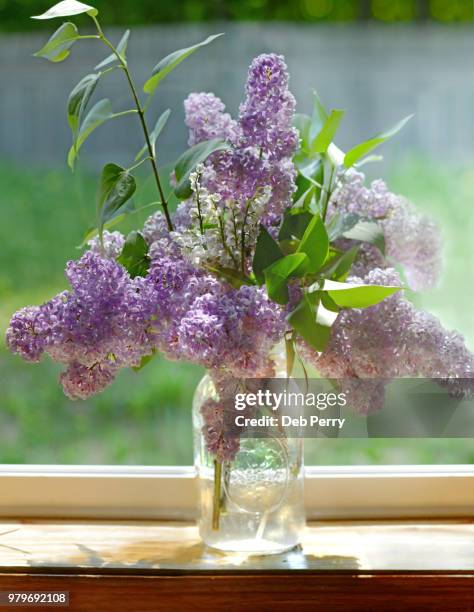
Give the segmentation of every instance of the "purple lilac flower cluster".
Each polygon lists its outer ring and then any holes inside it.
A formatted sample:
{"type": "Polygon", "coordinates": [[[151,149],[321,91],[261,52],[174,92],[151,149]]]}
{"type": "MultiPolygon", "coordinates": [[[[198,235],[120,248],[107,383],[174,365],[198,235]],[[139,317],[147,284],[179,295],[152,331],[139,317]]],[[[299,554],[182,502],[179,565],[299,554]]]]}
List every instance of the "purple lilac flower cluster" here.
{"type": "MultiPolygon", "coordinates": [[[[351,400],[351,408],[361,414],[367,414],[382,407],[384,395],[384,386],[389,379],[400,377],[419,377],[441,379],[453,394],[463,396],[473,391],[474,356],[466,347],[463,339],[459,334],[445,330],[437,319],[429,313],[417,310],[403,295],[402,290],[377,305],[366,309],[350,309],[341,311],[333,327],[330,343],[323,353],[317,353],[304,343],[300,342],[300,349],[306,360],[314,366],[324,377],[342,379],[351,400]],[[367,379],[372,379],[372,387],[368,386],[367,379]]],[[[375,268],[362,277],[350,277],[348,281],[356,283],[402,285],[396,270],[375,268]]]]}
{"type": "MultiPolygon", "coordinates": [[[[415,290],[429,289],[435,286],[441,267],[441,242],[438,228],[433,221],[417,211],[415,207],[406,199],[390,192],[382,180],[375,180],[370,187],[365,187],[365,176],[361,172],[351,171],[342,177],[338,188],[332,198],[329,209],[329,214],[342,213],[355,213],[363,217],[376,220],[383,227],[386,244],[386,257],[403,265],[409,286],[415,290]]],[[[376,248],[366,245],[356,263],[355,272],[362,275],[372,268],[387,265],[376,248]]]]}
{"type": "Polygon", "coordinates": [[[228,139],[234,146],[232,150],[214,154],[207,163],[202,180],[204,185],[211,192],[220,196],[222,207],[230,202],[239,204],[241,209],[245,208],[250,200],[256,197],[264,186],[271,187],[271,195],[261,220],[271,228],[278,225],[284,212],[291,204],[294,191],[295,171],[291,159],[298,146],[298,132],[291,126],[295,107],[295,100],[288,88],[288,72],[283,57],[273,54],[265,54],[256,58],[250,67],[246,88],[246,98],[240,108],[239,122],[231,121],[222,102],[212,94],[203,93],[191,95],[185,103],[186,123],[190,130],[190,145],[216,137],[228,139]]]}
{"type": "MultiPolygon", "coordinates": [[[[270,300],[264,288],[245,284],[237,289],[208,271],[207,263],[235,264],[237,270],[248,273],[260,222],[276,237],[284,212],[292,206],[296,175],[292,157],[298,146],[298,132],[291,126],[296,102],[288,88],[288,72],[282,56],[271,54],[258,56],[250,66],[245,98],[236,121],[225,112],[224,103],[212,94],[193,94],[184,102],[190,146],[215,137],[227,140],[231,148],[213,154],[191,177],[193,196],[178,207],[172,218],[174,230],[170,233],[162,213],[154,213],[145,223],[142,234],[149,247],[150,264],[147,276],[132,278],[117,260],[125,241],[120,232],[104,233],[103,240],[93,239],[81,260],[67,263],[66,276],[71,288],[41,306],[24,308],[14,315],[6,334],[9,349],[29,361],[38,361],[44,353],[67,367],[60,378],[65,392],[71,399],[83,399],[108,387],[121,368],[139,365],[143,357],[159,351],[169,358],[194,362],[210,370],[219,396],[225,397],[237,379],[273,376],[275,365],[270,352],[288,331],[287,310],[270,300]],[[197,215],[204,211],[211,218],[197,226],[197,215]]],[[[444,379],[451,393],[465,394],[465,380],[473,376],[473,357],[458,334],[446,331],[433,316],[417,310],[400,292],[371,308],[342,310],[337,317],[327,349],[319,354],[298,338],[300,353],[324,376],[345,380],[357,412],[364,414],[382,405],[385,380],[400,376],[420,376],[444,379]],[[373,380],[371,391],[361,381],[373,380]]],[[[363,175],[351,170],[339,176],[337,188],[330,201],[328,214],[353,213],[380,222],[386,237],[386,257],[368,243],[363,243],[348,281],[400,286],[400,278],[389,265],[390,259],[402,264],[411,288],[432,287],[439,271],[439,238],[435,224],[417,213],[411,203],[389,192],[381,180],[366,188],[363,175]]],[[[223,434],[223,402],[212,399],[203,406],[204,434],[209,450],[220,460],[232,460],[239,447],[238,436],[223,434]]],[[[294,278],[290,284],[290,308],[295,306],[303,290],[294,278]]]]}
{"type": "MultiPolygon", "coordinates": [[[[224,365],[233,376],[249,376],[261,371],[267,371],[269,350],[283,335],[286,326],[282,309],[270,301],[262,288],[245,286],[237,290],[196,268],[179,255],[178,247],[168,239],[162,238],[153,242],[150,252],[152,261],[148,276],[131,279],[122,265],[95,252],[95,245],[79,261],[67,263],[66,274],[72,290],[63,292],[42,306],[25,308],[14,315],[7,333],[7,342],[10,349],[30,361],[38,361],[45,351],[54,359],[69,366],[60,379],[66,394],[73,399],[85,398],[104,389],[114,378],[120,368],[139,365],[142,357],[159,350],[169,358],[187,360],[214,370],[224,365]]],[[[111,253],[118,239],[117,235],[105,233],[104,252],[111,253]]]]}

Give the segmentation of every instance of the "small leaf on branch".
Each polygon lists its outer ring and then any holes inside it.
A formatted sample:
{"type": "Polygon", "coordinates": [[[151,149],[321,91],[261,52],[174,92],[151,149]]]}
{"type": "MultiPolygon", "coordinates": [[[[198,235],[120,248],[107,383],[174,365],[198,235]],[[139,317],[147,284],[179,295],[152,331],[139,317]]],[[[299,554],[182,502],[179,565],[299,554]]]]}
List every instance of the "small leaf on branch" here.
{"type": "Polygon", "coordinates": [[[183,153],[175,165],[175,170],[177,185],[174,191],[176,196],[180,199],[187,199],[192,193],[189,177],[198,164],[203,162],[213,153],[219,151],[227,150],[231,148],[229,143],[222,139],[214,139],[202,142],[195,145],[183,153]]]}
{"type": "Polygon", "coordinates": [[[133,230],[127,237],[121,253],[116,261],[125,267],[132,278],[139,276],[144,277],[148,271],[150,263],[150,259],[148,255],[148,245],[141,233],[133,230]]]}
{"type": "Polygon", "coordinates": [[[325,280],[323,289],[338,306],[345,308],[366,308],[377,304],[402,289],[398,286],[370,285],[345,283],[329,280],[325,280]]]}
{"type": "MultiPolygon", "coordinates": [[[[153,155],[155,155],[155,148],[156,142],[167,122],[171,113],[171,109],[167,109],[160,115],[152,132],[150,135],[150,142],[152,146],[153,151],[153,155]]],[[[135,158],[135,161],[138,161],[147,153],[148,149],[147,145],[144,145],[135,158]]]]}
{"type": "Polygon", "coordinates": [[[76,134],[80,123],[88,103],[97,85],[100,75],[95,73],[87,75],[74,87],[69,96],[68,103],[68,121],[74,136],[76,134]]]}
{"type": "Polygon", "coordinates": [[[385,252],[385,237],[383,229],[381,225],[374,221],[360,221],[352,228],[344,232],[343,237],[363,242],[367,242],[377,247],[383,255],[385,252]]]}
{"type": "Polygon", "coordinates": [[[339,254],[331,261],[330,265],[326,265],[321,272],[328,278],[331,278],[335,280],[344,281],[347,277],[353,264],[359,250],[359,245],[356,245],[343,253],[339,254]]]}
{"type": "Polygon", "coordinates": [[[106,223],[120,212],[136,190],[136,183],[134,177],[125,169],[118,165],[113,163],[109,163],[103,169],[101,177],[98,199],[98,224],[100,236],[106,223]]]}
{"type": "Polygon", "coordinates": [[[304,114],[295,114],[293,120],[293,126],[298,130],[301,142],[301,149],[307,152],[309,151],[309,134],[311,126],[311,121],[310,117],[304,114]]]}
{"type": "Polygon", "coordinates": [[[268,232],[265,227],[261,225],[259,234],[257,240],[252,266],[255,277],[259,285],[261,285],[265,282],[264,271],[267,267],[283,257],[283,253],[277,243],[268,232]]]}
{"type": "Polygon", "coordinates": [[[107,99],[103,99],[95,104],[89,112],[80,126],[77,136],[68,153],[68,164],[72,170],[73,168],[80,149],[83,144],[94,130],[105,122],[114,117],[114,115],[110,101],[107,99]]]}
{"type": "MultiPolygon", "coordinates": [[[[122,37],[117,45],[116,49],[119,55],[124,62],[126,62],[126,52],[128,44],[130,34],[130,30],[126,30],[122,37]]],[[[113,63],[119,61],[115,53],[112,53],[101,62],[95,66],[94,70],[100,70],[113,63]]]]}
{"type": "MultiPolygon", "coordinates": [[[[112,217],[105,224],[104,222],[103,230],[108,230],[122,222],[126,217],[130,213],[135,211],[134,205],[131,199],[116,215],[112,217]]],[[[96,236],[99,232],[98,228],[94,226],[87,229],[83,236],[82,242],[75,248],[80,249],[85,247],[90,240],[96,236]]]]}
{"type": "Polygon", "coordinates": [[[375,245],[383,254],[385,251],[385,240],[383,228],[380,223],[367,217],[363,217],[355,213],[342,214],[336,213],[330,220],[327,226],[328,234],[331,242],[342,237],[369,243],[375,245]]]}
{"type": "Polygon", "coordinates": [[[341,214],[337,211],[330,219],[327,225],[327,231],[331,242],[343,236],[345,232],[353,228],[357,223],[363,219],[361,216],[355,213],[341,214]]]}
{"type": "Polygon", "coordinates": [[[311,145],[311,151],[314,153],[325,153],[333,140],[344,114],[343,110],[334,109],[330,114],[323,126],[311,145]]]}
{"type": "Polygon", "coordinates": [[[150,94],[154,93],[160,82],[184,60],[200,48],[207,45],[224,34],[220,33],[209,37],[203,41],[193,46],[175,51],[164,58],[156,65],[152,72],[152,77],[146,81],[144,88],[144,92],[150,94]]]}
{"type": "Polygon", "coordinates": [[[95,8],[75,0],[64,0],[55,5],[43,14],[36,16],[32,16],[33,19],[43,20],[61,17],[72,16],[85,13],[92,17],[97,15],[99,11],[95,8]]]}
{"type": "Polygon", "coordinates": [[[356,146],[346,153],[344,159],[344,165],[349,168],[377,147],[398,133],[413,116],[411,115],[406,117],[390,129],[380,133],[368,140],[356,146]]]}
{"type": "Polygon", "coordinates": [[[44,58],[56,63],[64,60],[69,56],[71,47],[79,39],[79,35],[76,25],[70,22],[66,22],[56,31],[42,48],[34,54],[34,56],[44,58]]]}
{"type": "Polygon", "coordinates": [[[306,254],[310,263],[308,271],[314,273],[318,271],[325,261],[328,254],[329,246],[329,240],[325,226],[319,214],[315,214],[307,227],[299,245],[297,252],[306,254]]]}
{"type": "Polygon", "coordinates": [[[295,253],[285,256],[277,261],[264,270],[265,281],[269,298],[280,304],[286,304],[289,299],[289,294],[287,284],[290,277],[303,277],[307,272],[309,264],[309,259],[305,253],[295,253]]]}
{"type": "Polygon", "coordinates": [[[318,187],[321,187],[321,171],[322,161],[319,156],[316,158],[302,158],[298,160],[295,160],[295,164],[300,174],[310,181],[311,184],[318,187]]]}
{"type": "Polygon", "coordinates": [[[279,240],[285,240],[295,238],[302,239],[306,229],[313,218],[312,214],[308,212],[292,212],[292,209],[285,214],[283,222],[279,232],[279,240]]]}
{"type": "Polygon", "coordinates": [[[329,341],[331,334],[331,328],[316,322],[316,309],[319,304],[313,305],[307,295],[304,295],[301,301],[292,312],[288,315],[287,320],[294,330],[311,346],[318,351],[321,352],[325,349],[329,341]]]}
{"type": "Polygon", "coordinates": [[[316,137],[323,127],[326,122],[328,118],[328,114],[323,105],[316,90],[313,91],[314,99],[313,112],[311,122],[309,137],[309,143],[313,142],[316,137]]]}

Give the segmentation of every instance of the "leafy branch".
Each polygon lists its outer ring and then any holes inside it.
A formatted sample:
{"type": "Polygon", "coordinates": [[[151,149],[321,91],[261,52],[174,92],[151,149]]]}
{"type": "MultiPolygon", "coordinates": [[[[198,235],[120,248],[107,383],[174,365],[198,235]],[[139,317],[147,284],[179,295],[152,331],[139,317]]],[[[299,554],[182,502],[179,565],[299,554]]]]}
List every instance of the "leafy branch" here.
{"type": "MultiPolygon", "coordinates": [[[[181,62],[200,48],[218,38],[221,34],[211,36],[196,45],[173,52],[161,60],[154,68],[151,76],[144,85],[144,91],[149,95],[144,105],[140,99],[138,89],[128,65],[126,54],[130,32],[126,31],[116,46],[110,40],[105,34],[98,20],[98,9],[76,0],[63,0],[41,15],[33,17],[43,20],[61,17],[69,17],[85,13],[91,18],[98,34],[81,35],[73,22],[64,22],[47,42],[35,55],[56,63],[63,61],[69,56],[73,45],[78,41],[89,39],[101,41],[112,53],[96,66],[93,73],[86,75],[75,87],[69,96],[68,105],[68,120],[73,136],[73,143],[68,154],[68,164],[73,169],[79,150],[93,131],[109,120],[137,113],[144,137],[145,144],[135,158],[136,163],[146,154],[145,161],[149,161],[159,196],[161,205],[169,231],[173,230],[169,206],[170,195],[166,196],[165,190],[158,166],[155,144],[169,117],[170,111],[165,111],[159,118],[152,132],[147,126],[146,111],[158,86],[168,74],[174,70],[181,62]],[[118,69],[123,71],[132,95],[134,108],[114,113],[111,102],[107,99],[100,100],[87,112],[87,108],[97,85],[102,76],[118,69]]],[[[135,191],[136,183],[130,173],[139,163],[127,170],[108,163],[103,170],[98,205],[98,227],[100,236],[105,225],[119,214],[126,213],[129,208],[127,203],[135,191]],[[109,195],[114,206],[104,205],[109,195]],[[104,195],[104,177],[109,192],[104,195]],[[110,172],[112,165],[116,171],[110,172]],[[111,181],[111,177],[115,178],[116,182],[111,181]]],[[[204,160],[212,151],[212,146],[200,155],[204,160]]],[[[185,190],[189,174],[193,168],[189,168],[189,172],[183,178],[185,190]]]]}

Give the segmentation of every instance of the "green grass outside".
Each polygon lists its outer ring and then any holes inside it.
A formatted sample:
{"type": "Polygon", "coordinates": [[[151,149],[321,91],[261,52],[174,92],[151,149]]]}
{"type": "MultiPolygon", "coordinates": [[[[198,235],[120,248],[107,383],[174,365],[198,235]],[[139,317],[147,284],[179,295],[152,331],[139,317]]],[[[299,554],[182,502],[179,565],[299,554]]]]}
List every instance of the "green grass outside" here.
{"type": "MultiPolygon", "coordinates": [[[[194,389],[203,372],[199,367],[157,359],[140,373],[122,372],[113,386],[97,397],[84,402],[71,402],[65,398],[57,382],[60,367],[46,359],[40,364],[30,365],[7,353],[2,341],[0,348],[0,463],[155,464],[188,464],[192,462],[191,401],[194,389]]],[[[0,242],[0,327],[3,333],[13,312],[24,305],[40,303],[66,287],[63,271],[65,262],[80,255],[76,248],[94,217],[95,180],[86,174],[71,175],[65,170],[23,170],[4,163],[0,165],[1,205],[0,242]]],[[[474,295],[472,260],[474,249],[472,242],[474,219],[471,208],[474,197],[474,171],[460,168],[455,170],[441,167],[414,156],[397,164],[389,180],[391,188],[411,198],[424,210],[438,219],[446,239],[446,264],[441,287],[415,300],[439,316],[446,325],[462,332],[474,349],[474,328],[471,311],[474,295]]],[[[309,440],[306,447],[306,463],[333,465],[400,463],[474,463],[474,446],[471,440],[309,440]]],[[[154,198],[146,186],[136,206],[143,206],[154,198]]]]}

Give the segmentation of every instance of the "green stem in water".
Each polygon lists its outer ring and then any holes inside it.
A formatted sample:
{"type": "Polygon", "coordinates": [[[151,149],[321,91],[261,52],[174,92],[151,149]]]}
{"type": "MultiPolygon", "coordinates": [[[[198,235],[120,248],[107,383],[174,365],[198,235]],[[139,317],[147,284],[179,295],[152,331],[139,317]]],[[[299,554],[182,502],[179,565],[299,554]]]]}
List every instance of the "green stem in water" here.
{"type": "Polygon", "coordinates": [[[220,516],[221,502],[221,494],[222,472],[222,463],[214,459],[214,487],[213,504],[212,525],[212,529],[216,531],[219,529],[220,516]]]}

